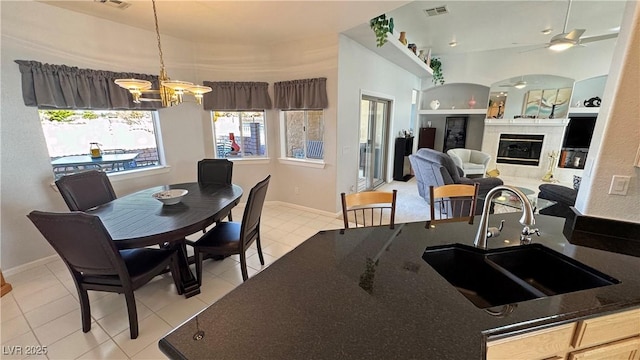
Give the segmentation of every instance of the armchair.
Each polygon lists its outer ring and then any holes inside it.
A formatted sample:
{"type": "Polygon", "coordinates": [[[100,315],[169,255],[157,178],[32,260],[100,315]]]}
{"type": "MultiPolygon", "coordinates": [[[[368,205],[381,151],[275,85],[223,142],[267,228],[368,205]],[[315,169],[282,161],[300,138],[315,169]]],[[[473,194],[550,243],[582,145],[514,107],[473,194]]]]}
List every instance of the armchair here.
{"type": "MultiPolygon", "coordinates": [[[[503,184],[502,180],[498,178],[476,178],[472,179],[463,177],[463,171],[457,166],[449,155],[438,151],[426,148],[421,148],[415,154],[408,156],[417,179],[419,195],[430,203],[429,186],[435,187],[452,184],[465,184],[472,185],[477,183],[479,187],[478,192],[479,196],[486,195],[488,191],[497,186],[503,184]]],[[[476,206],[476,214],[480,212],[484,204],[483,200],[478,199],[476,206]]]]}
{"type": "Polygon", "coordinates": [[[460,148],[447,150],[447,153],[458,167],[463,170],[463,176],[481,174],[479,175],[484,175],[491,157],[490,155],[476,150],[460,148]]]}

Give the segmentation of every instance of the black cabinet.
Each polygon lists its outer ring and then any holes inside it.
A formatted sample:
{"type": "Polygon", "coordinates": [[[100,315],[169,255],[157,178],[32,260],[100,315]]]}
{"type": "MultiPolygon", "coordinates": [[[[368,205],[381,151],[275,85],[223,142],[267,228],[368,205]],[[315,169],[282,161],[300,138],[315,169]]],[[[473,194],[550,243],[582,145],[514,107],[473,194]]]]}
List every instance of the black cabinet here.
{"type": "Polygon", "coordinates": [[[418,149],[423,148],[435,149],[435,142],[436,128],[427,127],[425,128],[420,128],[419,135],[418,145],[418,149]]]}
{"type": "Polygon", "coordinates": [[[407,181],[412,178],[410,165],[408,157],[412,153],[413,145],[413,137],[400,137],[395,139],[394,164],[393,179],[399,181],[407,181]]]}

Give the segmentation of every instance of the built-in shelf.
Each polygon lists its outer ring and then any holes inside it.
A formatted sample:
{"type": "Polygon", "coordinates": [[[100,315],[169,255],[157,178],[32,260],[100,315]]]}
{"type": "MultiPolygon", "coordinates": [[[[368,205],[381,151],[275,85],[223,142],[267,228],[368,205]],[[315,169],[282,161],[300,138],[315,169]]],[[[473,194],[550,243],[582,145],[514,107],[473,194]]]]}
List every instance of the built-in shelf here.
{"type": "Polygon", "coordinates": [[[487,109],[439,109],[437,110],[419,110],[419,115],[466,115],[483,114],[487,114],[487,109]]]}
{"type": "Polygon", "coordinates": [[[421,59],[398,40],[400,34],[388,34],[387,41],[382,47],[377,47],[375,34],[368,24],[363,24],[345,32],[344,34],[367,48],[373,51],[382,57],[392,62],[413,74],[419,77],[431,77],[433,72],[421,59]]]}
{"type": "Polygon", "coordinates": [[[570,108],[569,109],[569,114],[593,114],[595,115],[599,113],[599,107],[572,107],[570,108]]]}

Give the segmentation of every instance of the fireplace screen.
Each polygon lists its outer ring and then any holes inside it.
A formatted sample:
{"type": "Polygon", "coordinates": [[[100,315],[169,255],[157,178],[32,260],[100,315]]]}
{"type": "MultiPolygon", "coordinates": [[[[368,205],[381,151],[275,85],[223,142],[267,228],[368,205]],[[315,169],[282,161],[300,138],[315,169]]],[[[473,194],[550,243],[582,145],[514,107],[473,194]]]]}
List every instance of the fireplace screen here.
{"type": "Polygon", "coordinates": [[[510,134],[501,134],[500,137],[497,158],[497,163],[537,166],[539,165],[544,135],[510,134]]]}

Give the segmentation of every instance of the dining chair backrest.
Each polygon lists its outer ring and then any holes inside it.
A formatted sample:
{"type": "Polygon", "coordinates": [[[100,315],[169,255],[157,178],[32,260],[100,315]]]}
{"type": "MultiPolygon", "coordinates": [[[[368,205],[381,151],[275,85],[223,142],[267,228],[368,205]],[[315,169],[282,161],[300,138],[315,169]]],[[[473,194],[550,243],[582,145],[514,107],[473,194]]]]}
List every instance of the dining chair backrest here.
{"type": "Polygon", "coordinates": [[[256,238],[259,234],[259,228],[261,216],[267,192],[269,182],[271,177],[269,174],[265,179],[256,184],[251,190],[248,197],[241,224],[241,248],[244,249],[250,245],[256,238]]]}
{"type": "Polygon", "coordinates": [[[117,198],[116,194],[106,173],[98,170],[92,170],[63,176],[59,179],[54,181],[70,211],[83,211],[104,204],[117,198]]]}
{"type": "Polygon", "coordinates": [[[478,194],[479,184],[452,184],[435,187],[429,186],[430,196],[430,220],[427,221],[427,228],[436,223],[468,221],[469,224],[473,224],[474,217],[478,194]]]}
{"type": "Polygon", "coordinates": [[[392,192],[374,191],[368,191],[349,194],[341,193],[344,226],[347,230],[351,222],[355,223],[355,227],[377,226],[381,225],[387,221],[385,213],[388,213],[389,228],[393,229],[395,225],[395,214],[396,208],[397,190],[392,190],[392,192]]]}
{"type": "Polygon", "coordinates": [[[28,217],[60,256],[70,269],[77,274],[106,276],[108,275],[129,277],[125,265],[114,243],[99,217],[81,212],[61,213],[56,213],[37,211],[32,211],[28,217]]]}
{"type": "Polygon", "coordinates": [[[203,184],[231,184],[232,180],[233,162],[226,159],[205,159],[198,161],[198,183],[203,184]]]}

